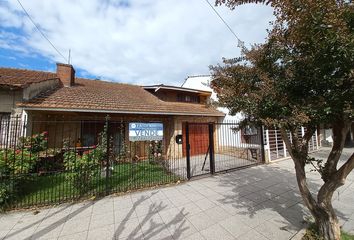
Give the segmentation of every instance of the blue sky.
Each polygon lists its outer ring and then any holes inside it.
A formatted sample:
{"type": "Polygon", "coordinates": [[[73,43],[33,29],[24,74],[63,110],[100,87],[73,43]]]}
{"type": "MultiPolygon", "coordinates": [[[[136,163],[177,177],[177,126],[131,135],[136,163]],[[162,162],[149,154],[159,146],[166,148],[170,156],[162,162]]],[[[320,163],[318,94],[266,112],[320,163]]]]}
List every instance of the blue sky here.
{"type": "MultiPolygon", "coordinates": [[[[188,75],[209,74],[208,65],[220,63],[223,57],[230,58],[240,55],[236,40],[203,0],[158,0],[154,1],[146,0],[105,1],[95,0],[21,0],[23,5],[37,24],[61,53],[66,57],[71,48],[72,63],[78,76],[138,84],[155,84],[159,83],[180,85],[188,75]]],[[[0,67],[6,67],[23,68],[48,71],[55,71],[55,62],[65,62],[61,57],[39,33],[23,12],[16,0],[0,0],[0,67]]],[[[266,36],[266,30],[272,17],[272,9],[265,6],[246,5],[231,11],[223,6],[217,9],[247,46],[251,44],[263,42],[266,36]]]]}

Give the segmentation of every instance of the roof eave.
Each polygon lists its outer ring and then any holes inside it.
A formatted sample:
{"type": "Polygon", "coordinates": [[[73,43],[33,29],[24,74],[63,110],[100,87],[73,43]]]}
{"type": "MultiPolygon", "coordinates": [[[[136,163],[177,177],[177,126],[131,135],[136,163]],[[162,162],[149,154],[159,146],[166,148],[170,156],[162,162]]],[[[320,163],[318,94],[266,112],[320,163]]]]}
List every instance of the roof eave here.
{"type": "Polygon", "coordinates": [[[22,106],[23,110],[32,111],[49,111],[70,112],[80,112],[85,113],[83,112],[90,113],[102,113],[123,114],[135,114],[156,115],[168,115],[189,116],[200,116],[217,117],[221,117],[225,116],[225,114],[220,112],[218,113],[195,113],[175,112],[159,112],[139,111],[130,111],[110,110],[86,109],[76,109],[56,108],[46,108],[30,107],[22,106]]]}

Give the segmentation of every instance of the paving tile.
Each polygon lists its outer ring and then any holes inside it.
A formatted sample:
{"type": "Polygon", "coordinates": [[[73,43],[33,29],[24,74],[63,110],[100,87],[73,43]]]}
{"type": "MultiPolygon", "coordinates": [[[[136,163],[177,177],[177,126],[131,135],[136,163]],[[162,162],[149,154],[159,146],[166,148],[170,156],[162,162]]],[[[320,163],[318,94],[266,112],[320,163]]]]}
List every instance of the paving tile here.
{"type": "Polygon", "coordinates": [[[113,201],[107,201],[109,202],[104,201],[106,202],[96,203],[93,205],[92,214],[103,214],[107,212],[113,212],[113,201]]]}
{"type": "Polygon", "coordinates": [[[60,240],[86,240],[88,232],[86,231],[84,232],[77,233],[70,235],[61,236],[57,239],[60,240]]]}
{"type": "Polygon", "coordinates": [[[67,235],[71,235],[75,233],[86,231],[89,229],[90,219],[86,219],[88,218],[80,220],[74,221],[69,221],[65,223],[60,235],[62,236],[67,235]]]}
{"type": "Polygon", "coordinates": [[[113,224],[111,225],[107,225],[99,228],[91,229],[88,231],[88,235],[87,240],[98,240],[96,239],[105,240],[110,240],[114,239],[115,225],[113,224]]]}
{"type": "Polygon", "coordinates": [[[13,229],[14,226],[18,223],[19,219],[7,219],[5,216],[2,220],[1,218],[0,221],[1,230],[9,230],[13,229]]]}
{"type": "Polygon", "coordinates": [[[120,223],[118,222],[126,221],[130,219],[137,218],[137,215],[134,209],[132,208],[122,208],[124,209],[119,209],[114,211],[114,219],[115,223],[120,223]]]}
{"type": "Polygon", "coordinates": [[[194,202],[202,199],[205,199],[205,195],[204,197],[203,195],[199,193],[194,192],[192,193],[191,193],[185,196],[188,198],[188,199],[194,202]]]}
{"type": "Polygon", "coordinates": [[[171,199],[172,204],[176,207],[179,207],[186,204],[190,203],[190,199],[189,199],[185,196],[181,196],[183,197],[178,197],[171,199]]]}
{"type": "Polygon", "coordinates": [[[0,230],[0,239],[2,239],[8,234],[10,230],[0,230]]]}
{"type": "MultiPolygon", "coordinates": [[[[5,234],[11,239],[24,239],[32,236],[32,239],[79,239],[86,239],[86,235],[91,239],[189,239],[226,239],[230,238],[245,239],[289,239],[297,230],[303,226],[302,219],[309,212],[303,205],[298,191],[291,161],[284,161],[280,163],[249,168],[229,173],[192,181],[176,186],[159,189],[148,190],[122,196],[115,196],[104,198],[93,203],[89,201],[75,204],[65,204],[60,206],[42,210],[37,215],[33,215],[33,211],[23,211],[5,214],[0,214],[0,240],[5,234]]],[[[354,173],[352,179],[348,178],[346,185],[342,187],[334,198],[334,205],[338,212],[345,213],[340,220],[344,230],[353,233],[353,222],[354,210],[353,203],[354,173]]],[[[312,191],[316,190],[321,180],[315,175],[309,173],[309,183],[312,191]]]]}
{"type": "Polygon", "coordinates": [[[115,238],[119,238],[138,239],[143,239],[143,234],[141,230],[140,224],[138,218],[134,219],[131,219],[127,221],[119,223],[116,223],[115,226],[114,234],[115,238]]]}
{"type": "Polygon", "coordinates": [[[256,230],[256,231],[269,239],[290,239],[295,233],[294,231],[290,231],[285,228],[280,224],[274,224],[274,222],[267,222],[267,221],[255,227],[254,230],[256,230]]]}
{"type": "Polygon", "coordinates": [[[273,216],[267,216],[269,217],[268,219],[263,216],[258,215],[255,213],[253,213],[251,212],[246,215],[239,215],[239,219],[244,223],[250,227],[253,228],[257,226],[262,224],[271,218],[273,216]]]}
{"type": "Polygon", "coordinates": [[[201,231],[200,232],[203,237],[207,240],[221,240],[219,239],[227,240],[231,240],[235,239],[228,231],[223,228],[218,224],[215,224],[201,231]]]}
{"type": "Polygon", "coordinates": [[[252,228],[247,225],[240,220],[239,217],[235,216],[231,217],[219,222],[220,227],[221,226],[230,233],[236,238],[246,233],[252,229],[252,228]]]}
{"type": "Polygon", "coordinates": [[[177,218],[173,221],[169,221],[171,222],[166,223],[166,225],[174,239],[183,239],[194,234],[198,231],[196,228],[188,219],[184,218],[177,218]]]}
{"type": "Polygon", "coordinates": [[[147,232],[155,229],[165,225],[164,221],[162,219],[159,214],[150,214],[152,215],[147,215],[142,217],[138,217],[139,223],[139,224],[145,236],[147,232]]]}
{"type": "Polygon", "coordinates": [[[256,231],[257,230],[252,229],[246,233],[242,235],[237,237],[238,240],[270,240],[264,236],[256,231]]]}
{"type": "Polygon", "coordinates": [[[196,228],[200,231],[206,228],[207,228],[215,223],[215,220],[209,217],[203,212],[190,216],[187,216],[187,218],[193,225],[196,228]]]}
{"type": "Polygon", "coordinates": [[[189,202],[188,203],[183,205],[179,207],[176,208],[180,211],[180,213],[186,216],[191,216],[198,213],[202,212],[202,209],[198,207],[195,203],[189,202]]]}
{"type": "Polygon", "coordinates": [[[110,225],[115,224],[114,215],[113,211],[108,213],[100,214],[96,215],[92,215],[91,217],[90,224],[89,226],[90,230],[95,228],[99,228],[101,227],[110,225]]]}
{"type": "Polygon", "coordinates": [[[257,204],[259,204],[265,201],[269,200],[268,196],[264,194],[255,193],[251,193],[251,194],[245,196],[245,198],[246,198],[256,203],[257,204]]]}
{"type": "Polygon", "coordinates": [[[195,233],[189,236],[181,238],[182,237],[173,238],[177,240],[181,239],[182,240],[182,239],[185,240],[205,240],[205,238],[198,232],[195,233]]]}
{"type": "Polygon", "coordinates": [[[169,224],[178,222],[179,220],[184,218],[184,214],[185,214],[183,210],[181,209],[176,208],[172,208],[170,209],[164,210],[159,212],[159,214],[161,218],[165,224],[169,224]]]}
{"type": "Polygon", "coordinates": [[[171,207],[166,205],[165,205],[162,203],[151,203],[149,204],[142,204],[135,207],[135,209],[134,209],[138,217],[148,215],[161,211],[165,210],[171,207]]]}
{"type": "Polygon", "coordinates": [[[31,237],[33,234],[35,230],[35,228],[30,228],[26,229],[14,229],[9,232],[5,237],[6,240],[10,240],[27,239],[31,239],[31,237]]]}
{"type": "Polygon", "coordinates": [[[144,239],[159,240],[173,240],[173,238],[168,229],[164,227],[157,227],[159,228],[155,228],[148,231],[143,231],[144,237],[144,239]]]}
{"type": "Polygon", "coordinates": [[[200,200],[199,200],[195,202],[194,202],[199,208],[203,210],[203,211],[216,206],[216,204],[209,200],[205,198],[200,200]]]}
{"type": "Polygon", "coordinates": [[[61,225],[56,227],[44,226],[39,226],[36,230],[32,236],[32,239],[37,239],[57,239],[59,236],[61,232],[64,225],[65,224],[61,224],[61,225]]]}
{"type": "Polygon", "coordinates": [[[210,208],[204,211],[204,213],[214,220],[215,222],[221,221],[228,218],[232,216],[232,215],[227,212],[222,208],[219,206],[215,206],[217,207],[210,208]]]}

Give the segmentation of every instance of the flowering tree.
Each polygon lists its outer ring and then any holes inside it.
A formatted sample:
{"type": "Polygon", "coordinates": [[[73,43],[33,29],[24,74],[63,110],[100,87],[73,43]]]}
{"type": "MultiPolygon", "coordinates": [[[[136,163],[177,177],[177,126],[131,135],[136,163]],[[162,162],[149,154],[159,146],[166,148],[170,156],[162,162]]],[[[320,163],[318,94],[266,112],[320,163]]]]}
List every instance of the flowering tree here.
{"type": "Polygon", "coordinates": [[[231,113],[243,112],[246,117],[246,121],[258,121],[267,126],[279,128],[287,148],[294,162],[297,181],[300,192],[304,202],[314,218],[320,234],[325,239],[340,239],[340,229],[337,217],[332,206],[332,198],[334,191],[344,184],[347,177],[354,167],[354,153],[342,166],[338,165],[347,134],[354,117],[354,8],[350,1],[338,0],[323,0],[319,1],[307,0],[216,0],[217,5],[224,4],[232,9],[242,4],[253,3],[266,3],[273,7],[276,20],[272,23],[273,29],[268,31],[268,38],[264,44],[255,45],[250,50],[243,48],[241,58],[231,59],[224,59],[224,64],[211,67],[213,78],[212,86],[217,93],[220,103],[230,109],[231,113]],[[333,131],[333,147],[326,161],[322,162],[308,156],[308,143],[320,123],[332,125],[333,131]],[[312,163],[316,168],[323,179],[323,183],[316,196],[311,193],[307,183],[305,168],[307,163],[312,163]],[[304,126],[306,130],[304,136],[298,137],[297,130],[300,126],[304,126]]]}

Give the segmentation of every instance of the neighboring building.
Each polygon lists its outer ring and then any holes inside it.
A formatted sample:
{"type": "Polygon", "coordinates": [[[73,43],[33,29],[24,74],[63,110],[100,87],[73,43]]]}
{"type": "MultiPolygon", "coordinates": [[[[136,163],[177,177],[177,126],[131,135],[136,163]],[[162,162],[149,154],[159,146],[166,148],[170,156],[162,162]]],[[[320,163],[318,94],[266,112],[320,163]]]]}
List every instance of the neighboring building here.
{"type": "Polygon", "coordinates": [[[55,73],[45,72],[41,72],[29,70],[25,70],[6,68],[0,68],[0,118],[7,118],[11,116],[21,115],[22,109],[17,107],[17,103],[27,101],[35,97],[42,92],[56,88],[60,85],[60,81],[55,73]]]}
{"type": "MultiPolygon", "coordinates": [[[[209,75],[199,75],[195,76],[188,76],[185,80],[181,87],[185,88],[189,88],[202,90],[205,91],[212,92],[211,96],[211,100],[216,102],[218,101],[216,93],[212,90],[210,86],[211,76],[209,75]]],[[[233,121],[238,122],[243,119],[242,118],[242,114],[241,113],[234,115],[236,116],[230,115],[229,116],[229,111],[227,108],[219,107],[217,109],[225,114],[224,122],[228,122],[233,121]]]]}
{"type": "MultiPolygon", "coordinates": [[[[27,136],[34,132],[47,131],[60,133],[60,139],[69,139],[72,145],[79,141],[84,145],[94,145],[96,136],[105,128],[102,122],[98,125],[93,121],[98,120],[104,120],[108,114],[111,121],[123,123],[114,129],[113,138],[120,143],[123,138],[129,143],[128,124],[137,122],[148,123],[163,123],[163,138],[164,154],[173,156],[182,155],[182,144],[176,143],[176,135],[183,135],[183,122],[219,122],[225,115],[207,104],[211,95],[210,91],[198,90],[186,88],[160,85],[142,87],[140,86],[79,78],[75,78],[75,70],[71,65],[63,64],[57,64],[57,73],[4,68],[0,68],[0,83],[1,113],[5,116],[12,116],[19,115],[31,125],[27,130],[27,136]],[[50,125],[50,121],[56,123],[50,125]]],[[[145,155],[143,147],[135,147],[136,155],[145,155]]],[[[50,145],[56,146],[61,143],[54,142],[51,137],[50,145]]]]}

